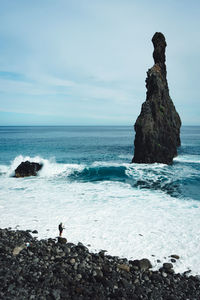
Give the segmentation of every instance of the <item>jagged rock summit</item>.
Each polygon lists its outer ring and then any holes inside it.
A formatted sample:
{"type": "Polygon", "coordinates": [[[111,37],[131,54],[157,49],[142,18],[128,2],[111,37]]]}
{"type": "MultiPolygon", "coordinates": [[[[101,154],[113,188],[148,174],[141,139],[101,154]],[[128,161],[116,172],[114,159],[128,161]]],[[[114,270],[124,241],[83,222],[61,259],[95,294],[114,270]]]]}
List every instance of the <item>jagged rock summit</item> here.
{"type": "Polygon", "coordinates": [[[157,162],[160,163],[171,164],[175,156],[177,156],[177,147],[180,146],[180,134],[181,120],[169,95],[168,83],[166,78],[165,51],[167,45],[163,33],[156,32],[153,37],[152,40],[154,48],[153,56],[154,60],[154,65],[147,73],[146,85],[147,91],[146,96],[146,100],[142,105],[141,112],[137,119],[134,127],[136,132],[134,144],[135,148],[134,155],[132,162],[137,163],[153,163],[157,162]]]}

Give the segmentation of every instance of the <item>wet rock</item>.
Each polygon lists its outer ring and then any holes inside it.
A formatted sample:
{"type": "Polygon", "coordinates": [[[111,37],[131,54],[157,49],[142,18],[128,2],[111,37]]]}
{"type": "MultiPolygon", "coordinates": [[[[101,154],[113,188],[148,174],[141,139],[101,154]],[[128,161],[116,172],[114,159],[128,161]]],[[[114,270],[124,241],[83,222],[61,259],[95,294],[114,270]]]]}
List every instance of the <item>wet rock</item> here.
{"type": "Polygon", "coordinates": [[[143,258],[145,259],[141,259],[139,262],[139,266],[141,270],[141,271],[145,271],[151,268],[152,268],[151,262],[147,259],[143,258]]]}
{"type": "Polygon", "coordinates": [[[154,48],[153,56],[154,60],[154,66],[147,71],[146,87],[147,89],[146,100],[142,105],[141,112],[136,121],[135,126],[135,130],[136,132],[134,144],[135,148],[134,155],[132,162],[137,163],[153,163],[157,162],[160,163],[171,164],[175,156],[177,156],[177,149],[180,145],[180,132],[181,120],[170,97],[166,75],[165,54],[166,43],[164,35],[162,33],[156,32],[153,37],[152,40],[154,48]]]}
{"type": "Polygon", "coordinates": [[[170,256],[175,259],[179,259],[180,257],[178,255],[174,254],[170,256]]]}
{"type": "Polygon", "coordinates": [[[140,260],[132,260],[134,261],[130,260],[129,262],[132,266],[137,267],[137,270],[140,266],[140,260]]]}
{"type": "Polygon", "coordinates": [[[37,230],[33,230],[32,233],[34,234],[38,234],[38,231],[37,230]]]}
{"type": "Polygon", "coordinates": [[[128,260],[100,253],[89,253],[87,247],[80,243],[77,245],[70,243],[57,243],[55,239],[41,240],[37,240],[25,231],[14,231],[6,229],[0,229],[0,299],[53,299],[62,300],[66,299],[87,300],[93,300],[124,299],[165,300],[172,296],[179,300],[187,299],[189,300],[200,299],[200,281],[198,277],[190,276],[187,274],[173,274],[172,264],[165,263],[160,271],[153,271],[148,269],[151,267],[150,261],[146,259],[129,261],[128,260]],[[13,256],[13,249],[19,245],[26,245],[30,244],[19,251],[17,255],[13,256]]]}
{"type": "Polygon", "coordinates": [[[22,162],[15,170],[15,176],[13,176],[18,178],[21,177],[36,176],[38,172],[39,171],[40,171],[43,165],[42,164],[33,162],[25,161],[26,162],[22,162]]]}
{"type": "Polygon", "coordinates": [[[103,257],[104,257],[104,256],[107,251],[108,250],[101,250],[99,253],[100,256],[103,257]]]}
{"type": "Polygon", "coordinates": [[[164,262],[163,267],[165,270],[169,270],[173,268],[173,265],[170,263],[165,263],[164,262]]]}
{"type": "Polygon", "coordinates": [[[66,244],[67,243],[67,239],[62,237],[58,237],[58,243],[62,244],[66,244]]]}

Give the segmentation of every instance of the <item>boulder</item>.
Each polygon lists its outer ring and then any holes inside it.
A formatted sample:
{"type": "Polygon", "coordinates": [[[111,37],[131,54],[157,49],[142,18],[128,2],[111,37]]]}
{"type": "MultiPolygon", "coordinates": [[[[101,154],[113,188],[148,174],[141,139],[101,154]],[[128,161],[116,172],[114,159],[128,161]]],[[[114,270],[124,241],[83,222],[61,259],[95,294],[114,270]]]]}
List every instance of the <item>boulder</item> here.
{"type": "Polygon", "coordinates": [[[170,263],[163,263],[163,268],[166,270],[172,269],[173,267],[174,266],[170,263]]]}
{"type": "Polygon", "coordinates": [[[148,259],[144,258],[140,260],[139,263],[140,270],[145,271],[151,268],[152,268],[152,264],[151,263],[148,259]]]}
{"type": "Polygon", "coordinates": [[[142,271],[145,271],[151,268],[152,268],[152,264],[151,263],[148,259],[144,258],[140,260],[129,261],[130,264],[134,267],[136,267],[142,271]]]}
{"type": "Polygon", "coordinates": [[[39,170],[41,170],[42,166],[43,166],[42,164],[33,162],[25,161],[26,162],[22,162],[15,170],[15,175],[13,176],[18,178],[21,177],[36,176],[39,170]]]}
{"type": "Polygon", "coordinates": [[[67,239],[62,237],[58,237],[58,243],[62,244],[66,244],[67,243],[67,239]]]}
{"type": "Polygon", "coordinates": [[[155,163],[155,162],[167,164],[171,164],[175,156],[177,156],[177,147],[180,146],[180,134],[181,120],[169,95],[169,90],[166,75],[167,75],[165,61],[165,53],[166,43],[164,35],[160,32],[156,32],[153,37],[152,40],[154,48],[153,56],[154,60],[154,65],[147,73],[146,85],[147,91],[146,96],[146,100],[142,105],[141,112],[137,119],[134,127],[136,132],[134,144],[135,149],[134,152],[134,156],[131,162],[138,163],[155,163]]]}

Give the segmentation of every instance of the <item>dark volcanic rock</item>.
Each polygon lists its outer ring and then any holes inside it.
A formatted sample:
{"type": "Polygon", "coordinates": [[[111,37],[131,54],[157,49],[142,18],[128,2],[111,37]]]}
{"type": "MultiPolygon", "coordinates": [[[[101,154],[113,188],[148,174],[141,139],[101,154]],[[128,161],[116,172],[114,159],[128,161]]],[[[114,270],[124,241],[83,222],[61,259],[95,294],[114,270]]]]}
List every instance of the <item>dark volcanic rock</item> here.
{"type": "Polygon", "coordinates": [[[65,244],[67,243],[67,239],[66,238],[58,237],[58,243],[65,244]]]}
{"type": "Polygon", "coordinates": [[[180,258],[178,255],[174,254],[170,256],[173,258],[178,259],[180,258]]]}
{"type": "Polygon", "coordinates": [[[153,35],[152,41],[154,46],[153,56],[155,64],[147,73],[146,86],[147,89],[146,100],[142,105],[141,112],[136,121],[135,126],[136,135],[134,143],[135,149],[134,156],[132,162],[137,163],[156,163],[154,162],[171,164],[175,156],[177,156],[177,147],[180,146],[180,132],[181,120],[169,95],[169,91],[166,76],[165,54],[166,42],[163,34],[158,32],[153,35]]]}
{"type": "Polygon", "coordinates": [[[152,268],[151,262],[147,259],[143,258],[145,259],[141,259],[139,265],[141,270],[144,271],[148,270],[148,269],[152,268]]]}
{"type": "Polygon", "coordinates": [[[38,171],[42,168],[43,165],[38,163],[26,161],[24,162],[22,162],[15,170],[15,176],[13,177],[23,177],[32,176],[36,176],[38,171]]]}
{"type": "Polygon", "coordinates": [[[0,229],[0,299],[10,300],[13,299],[25,300],[30,299],[64,300],[68,299],[85,300],[104,300],[113,299],[120,300],[125,299],[164,300],[168,299],[185,300],[194,300],[200,299],[200,281],[198,277],[171,273],[172,265],[165,263],[162,270],[156,271],[150,270],[151,264],[147,259],[129,261],[124,258],[119,258],[104,254],[90,253],[88,249],[82,244],[63,243],[54,239],[42,240],[39,241],[33,238],[29,232],[25,231],[13,231],[6,229],[0,229]],[[168,272],[164,272],[167,268],[168,272]]]}
{"type": "Polygon", "coordinates": [[[144,258],[140,260],[129,261],[131,262],[129,263],[133,266],[138,268],[135,269],[140,269],[141,271],[145,271],[151,268],[152,268],[151,262],[148,259],[144,258]]]}

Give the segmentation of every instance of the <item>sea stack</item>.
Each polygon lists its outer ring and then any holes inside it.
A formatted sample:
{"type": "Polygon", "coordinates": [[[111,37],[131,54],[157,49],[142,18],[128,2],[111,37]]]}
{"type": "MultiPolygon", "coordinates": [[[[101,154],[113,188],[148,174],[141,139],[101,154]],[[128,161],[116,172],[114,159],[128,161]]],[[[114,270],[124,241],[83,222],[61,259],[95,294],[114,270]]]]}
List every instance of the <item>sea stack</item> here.
{"type": "Polygon", "coordinates": [[[163,34],[157,31],[153,36],[152,40],[154,48],[153,56],[154,60],[154,65],[147,73],[146,85],[147,91],[146,96],[146,100],[142,105],[141,112],[137,119],[134,127],[136,132],[134,144],[135,148],[134,155],[132,162],[137,163],[159,163],[170,164],[173,162],[173,158],[177,156],[177,147],[180,146],[180,134],[181,120],[169,95],[169,90],[166,76],[165,53],[165,49],[167,45],[163,34]]]}

